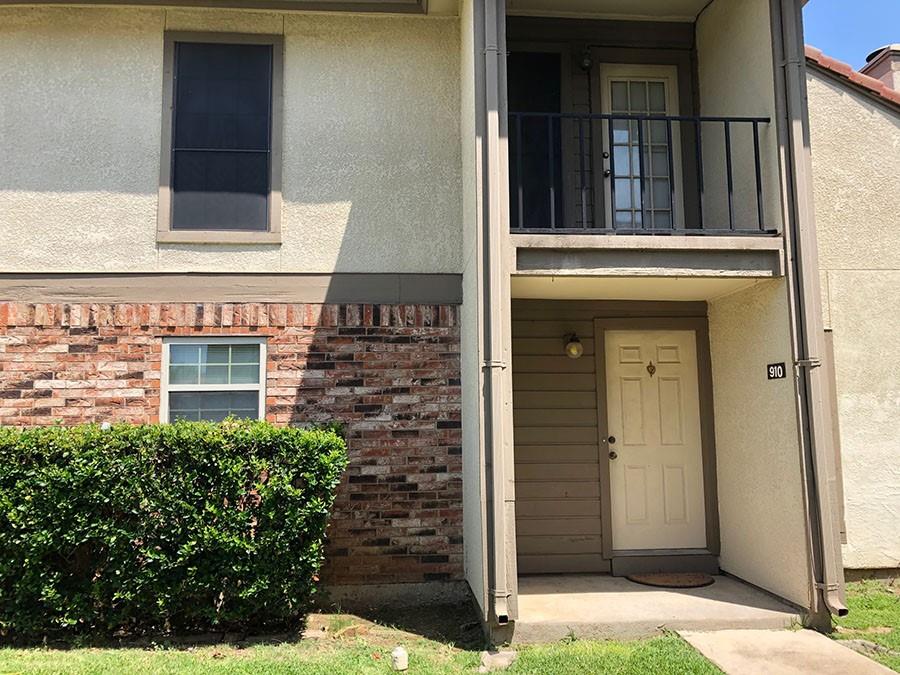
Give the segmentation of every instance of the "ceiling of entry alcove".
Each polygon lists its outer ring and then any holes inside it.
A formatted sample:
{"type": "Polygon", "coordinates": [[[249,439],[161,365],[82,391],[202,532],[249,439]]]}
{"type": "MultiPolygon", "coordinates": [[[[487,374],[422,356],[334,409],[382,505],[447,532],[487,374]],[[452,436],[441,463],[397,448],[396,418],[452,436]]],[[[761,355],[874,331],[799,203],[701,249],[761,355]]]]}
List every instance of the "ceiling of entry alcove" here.
{"type": "Polygon", "coordinates": [[[512,298],[537,299],[597,300],[709,301],[749,287],[762,280],[756,278],[644,277],[540,276],[514,275],[511,279],[511,294],[512,298]]]}
{"type": "Polygon", "coordinates": [[[613,18],[621,19],[683,21],[693,21],[704,7],[708,4],[709,0],[507,0],[507,12],[511,14],[545,16],[613,18]]]}

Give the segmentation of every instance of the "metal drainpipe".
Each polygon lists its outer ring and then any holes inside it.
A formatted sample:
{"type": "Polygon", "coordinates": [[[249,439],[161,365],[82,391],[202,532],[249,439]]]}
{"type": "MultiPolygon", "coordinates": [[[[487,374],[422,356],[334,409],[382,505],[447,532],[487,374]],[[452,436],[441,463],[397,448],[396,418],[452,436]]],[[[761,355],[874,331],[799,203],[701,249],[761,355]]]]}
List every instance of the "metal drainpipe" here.
{"type": "Polygon", "coordinates": [[[486,376],[484,382],[486,441],[491,460],[491,469],[488,489],[491,489],[489,577],[491,608],[494,622],[501,626],[509,623],[509,596],[506,561],[506,536],[504,480],[505,470],[504,444],[502,416],[505,412],[502,399],[503,385],[503,371],[507,366],[503,358],[503,336],[496,324],[504,313],[501,308],[502,298],[502,274],[506,273],[502,255],[503,225],[501,198],[504,193],[501,181],[500,58],[506,58],[499,45],[501,12],[499,4],[505,0],[486,0],[481,4],[484,10],[484,34],[486,131],[485,146],[487,168],[485,178],[486,207],[483,218],[483,265],[488,277],[484,287],[484,369],[486,376]]]}
{"type": "Polygon", "coordinates": [[[788,191],[787,226],[790,234],[787,251],[790,258],[787,273],[792,299],[790,306],[794,337],[793,344],[802,448],[806,470],[812,550],[812,564],[817,600],[812,610],[824,608],[833,615],[844,616],[848,611],[843,602],[843,573],[838,530],[829,498],[831,456],[823,421],[824,385],[819,354],[822,346],[821,304],[818,287],[818,265],[814,215],[811,199],[811,162],[806,139],[808,135],[803,58],[801,4],[800,0],[771,0],[776,68],[776,84],[784,96],[778,118],[779,133],[786,139],[785,178],[788,191]]]}

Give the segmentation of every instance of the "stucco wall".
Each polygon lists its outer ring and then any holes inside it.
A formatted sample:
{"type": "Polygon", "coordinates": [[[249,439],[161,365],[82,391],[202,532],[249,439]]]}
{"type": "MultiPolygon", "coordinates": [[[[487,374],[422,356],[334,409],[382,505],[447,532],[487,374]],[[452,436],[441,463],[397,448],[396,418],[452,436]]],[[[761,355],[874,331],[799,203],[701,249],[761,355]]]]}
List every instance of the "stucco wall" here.
{"type": "Polygon", "coordinates": [[[845,566],[852,568],[900,567],[900,353],[900,314],[897,310],[900,283],[900,114],[859,94],[810,67],[808,85],[815,203],[826,327],[833,329],[846,522],[848,541],[843,550],[845,566]]]}
{"type": "Polygon", "coordinates": [[[464,555],[465,575],[476,600],[483,613],[488,609],[487,588],[484,476],[482,454],[481,397],[481,379],[479,336],[482,324],[481,315],[481,283],[479,277],[477,229],[478,225],[476,196],[480,193],[477,174],[479,144],[476,137],[475,102],[476,93],[475,68],[474,0],[464,0],[461,5],[461,115],[463,206],[462,218],[463,236],[463,304],[461,308],[461,361],[463,420],[463,501],[464,555]]]}
{"type": "MultiPolygon", "coordinates": [[[[775,121],[775,93],[769,0],[713,0],[699,16],[696,26],[696,41],[700,114],[704,116],[768,117],[772,122],[759,125],[764,205],[764,228],[781,229],[781,218],[778,157],[775,121]]],[[[727,175],[723,124],[704,122],[702,139],[704,152],[704,219],[706,227],[728,227],[727,175]]],[[[732,124],[735,226],[740,229],[757,228],[756,188],[752,128],[749,124],[732,124]]]]}
{"type": "Polygon", "coordinates": [[[800,454],[792,372],[787,294],[784,279],[761,282],[745,290],[709,302],[709,319],[714,399],[719,510],[722,548],[720,562],[722,569],[804,607],[809,607],[807,536],[805,530],[800,454]],[[767,381],[766,364],[780,362],[788,364],[787,378],[767,381]]]}
{"type": "Polygon", "coordinates": [[[0,251],[0,272],[62,271],[449,272],[461,272],[459,77],[459,20],[450,18],[90,8],[0,9],[0,104],[0,251]],[[285,34],[283,197],[283,245],[156,245],[156,228],[162,105],[163,29],[285,34]]]}

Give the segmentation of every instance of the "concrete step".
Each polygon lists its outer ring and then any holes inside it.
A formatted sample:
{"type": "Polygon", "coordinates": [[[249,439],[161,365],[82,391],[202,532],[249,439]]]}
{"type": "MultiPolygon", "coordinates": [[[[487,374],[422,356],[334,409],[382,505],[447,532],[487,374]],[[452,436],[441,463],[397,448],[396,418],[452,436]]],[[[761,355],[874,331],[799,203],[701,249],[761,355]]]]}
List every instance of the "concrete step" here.
{"type": "Polygon", "coordinates": [[[726,576],[717,576],[714,585],[696,589],[662,589],[638,585],[625,579],[601,575],[549,575],[519,578],[519,615],[512,639],[520,643],[551,642],[572,635],[584,639],[631,639],[651,636],[667,630],[706,631],[726,629],[784,629],[801,625],[800,612],[759,590],[726,576]]]}

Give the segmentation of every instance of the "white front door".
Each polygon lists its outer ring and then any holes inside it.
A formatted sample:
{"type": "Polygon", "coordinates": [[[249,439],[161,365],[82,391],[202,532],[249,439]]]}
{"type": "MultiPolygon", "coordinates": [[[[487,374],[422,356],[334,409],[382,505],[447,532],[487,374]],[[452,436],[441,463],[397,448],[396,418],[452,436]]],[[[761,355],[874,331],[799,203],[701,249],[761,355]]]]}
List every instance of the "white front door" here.
{"type": "Polygon", "coordinates": [[[706,547],[706,538],[696,336],[691,330],[606,330],[605,335],[608,421],[612,517],[612,544],[614,550],[681,549],[701,549],[706,547]]]}

